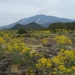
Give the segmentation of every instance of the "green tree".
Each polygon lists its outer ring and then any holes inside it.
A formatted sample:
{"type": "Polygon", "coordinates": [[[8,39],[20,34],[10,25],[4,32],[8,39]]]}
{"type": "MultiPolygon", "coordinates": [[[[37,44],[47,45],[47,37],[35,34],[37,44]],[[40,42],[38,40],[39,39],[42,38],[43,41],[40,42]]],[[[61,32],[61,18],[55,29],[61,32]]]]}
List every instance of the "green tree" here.
{"type": "Polygon", "coordinates": [[[28,32],[22,28],[20,29],[19,29],[17,33],[20,34],[28,34],[28,32]]]}
{"type": "Polygon", "coordinates": [[[58,22],[56,23],[52,23],[51,26],[50,24],[48,28],[51,30],[60,29],[66,29],[68,27],[64,24],[66,23],[58,22]]]}

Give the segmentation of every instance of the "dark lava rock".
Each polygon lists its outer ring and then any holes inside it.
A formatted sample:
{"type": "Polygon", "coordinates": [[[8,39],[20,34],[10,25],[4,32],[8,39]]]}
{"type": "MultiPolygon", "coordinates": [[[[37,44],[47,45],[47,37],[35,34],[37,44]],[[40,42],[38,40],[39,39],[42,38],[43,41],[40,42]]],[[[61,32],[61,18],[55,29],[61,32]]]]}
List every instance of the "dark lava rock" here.
{"type": "Polygon", "coordinates": [[[7,55],[4,54],[0,56],[0,75],[10,75],[11,70],[10,72],[11,69],[11,66],[12,60],[10,56],[8,55],[7,55]]]}
{"type": "Polygon", "coordinates": [[[35,49],[39,52],[41,52],[45,53],[45,55],[47,58],[51,58],[55,56],[56,56],[59,51],[59,48],[55,46],[47,45],[49,46],[45,45],[44,47],[38,47],[35,49]]]}

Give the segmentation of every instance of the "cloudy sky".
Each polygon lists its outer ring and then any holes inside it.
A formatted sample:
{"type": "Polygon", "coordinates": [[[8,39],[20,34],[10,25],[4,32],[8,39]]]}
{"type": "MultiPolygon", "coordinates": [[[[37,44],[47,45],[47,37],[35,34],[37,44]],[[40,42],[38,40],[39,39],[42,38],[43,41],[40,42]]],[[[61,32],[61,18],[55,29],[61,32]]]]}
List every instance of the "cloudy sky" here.
{"type": "Polygon", "coordinates": [[[61,18],[65,18],[74,19],[75,21],[75,0],[0,0],[0,26],[7,25],[15,22],[23,18],[25,18],[39,14],[43,14],[52,16],[56,16],[61,18]]]}

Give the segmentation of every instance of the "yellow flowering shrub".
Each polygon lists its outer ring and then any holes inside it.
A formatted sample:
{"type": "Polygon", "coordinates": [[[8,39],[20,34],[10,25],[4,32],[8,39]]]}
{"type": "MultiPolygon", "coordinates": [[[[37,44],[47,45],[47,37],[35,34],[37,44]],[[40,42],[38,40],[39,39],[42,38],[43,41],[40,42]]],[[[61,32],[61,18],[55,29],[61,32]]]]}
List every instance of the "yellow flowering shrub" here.
{"type": "Polygon", "coordinates": [[[43,44],[47,44],[48,42],[49,41],[45,38],[43,39],[42,40],[43,44]]]}
{"type": "Polygon", "coordinates": [[[6,47],[6,43],[4,39],[1,37],[0,38],[0,55],[2,55],[5,51],[6,47]]]}
{"type": "Polygon", "coordinates": [[[31,50],[30,53],[30,57],[42,57],[43,55],[43,53],[39,52],[36,50],[31,50]]]}
{"type": "Polygon", "coordinates": [[[70,44],[72,44],[72,41],[65,36],[63,35],[59,36],[57,36],[53,39],[55,40],[57,44],[60,49],[62,48],[67,49],[67,45],[70,44]]]}
{"type": "Polygon", "coordinates": [[[67,43],[72,44],[72,41],[65,36],[63,35],[61,36],[57,36],[53,39],[57,42],[58,46],[60,44],[66,44],[67,43]]]}
{"type": "Polygon", "coordinates": [[[75,71],[75,65],[70,68],[75,71]]]}
{"type": "Polygon", "coordinates": [[[22,39],[18,38],[20,39],[15,38],[11,38],[11,40],[10,38],[7,44],[6,43],[6,48],[5,52],[9,54],[12,54],[13,62],[14,64],[18,64],[24,62],[29,58],[26,57],[29,57],[31,48],[29,48],[23,41],[22,43],[22,39]]]}
{"type": "Polygon", "coordinates": [[[75,51],[73,50],[61,50],[58,54],[58,55],[53,58],[52,61],[54,65],[54,74],[56,75],[60,74],[59,75],[61,74],[62,75],[69,75],[67,74],[72,75],[73,74],[74,75],[75,74],[74,70],[75,72],[75,51]],[[55,69],[56,68],[58,69],[55,69]]]}
{"type": "Polygon", "coordinates": [[[68,30],[64,29],[55,29],[56,33],[58,34],[62,34],[67,35],[68,34],[68,30]]]}
{"type": "Polygon", "coordinates": [[[42,71],[42,73],[43,75],[47,75],[52,71],[50,71],[52,67],[52,63],[50,59],[51,58],[47,58],[43,57],[39,59],[37,65],[36,63],[36,68],[41,71],[42,71]]]}
{"type": "Polygon", "coordinates": [[[46,68],[44,69],[48,68],[51,68],[52,67],[52,63],[50,59],[48,57],[48,59],[43,57],[39,59],[37,64],[36,65],[37,68],[41,69],[46,68]]]}
{"type": "Polygon", "coordinates": [[[0,43],[5,43],[5,41],[1,36],[0,39],[0,43]]]}
{"type": "Polygon", "coordinates": [[[21,52],[21,54],[25,53],[31,50],[31,48],[27,47],[25,47],[21,52]]]}
{"type": "Polygon", "coordinates": [[[14,42],[11,42],[7,43],[7,49],[8,53],[17,52],[15,51],[21,52],[25,47],[26,49],[26,44],[25,43],[17,42],[16,43],[13,39],[14,42]]]}
{"type": "Polygon", "coordinates": [[[31,69],[25,73],[27,74],[25,75],[35,75],[34,72],[34,71],[35,70],[31,69]]]}
{"type": "Polygon", "coordinates": [[[63,65],[59,65],[58,68],[60,71],[64,71],[65,72],[66,71],[66,67],[63,65]]]}

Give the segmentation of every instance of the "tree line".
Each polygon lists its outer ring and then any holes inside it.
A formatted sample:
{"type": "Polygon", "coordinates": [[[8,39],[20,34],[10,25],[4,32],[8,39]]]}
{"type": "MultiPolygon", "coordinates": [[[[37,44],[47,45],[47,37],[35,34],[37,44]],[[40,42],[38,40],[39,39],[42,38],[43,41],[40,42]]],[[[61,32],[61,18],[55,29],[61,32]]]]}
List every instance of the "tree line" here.
{"type": "Polygon", "coordinates": [[[53,30],[57,29],[61,29],[74,30],[75,28],[75,22],[66,22],[68,23],[56,22],[58,23],[53,23],[49,25],[48,29],[53,30]]]}

